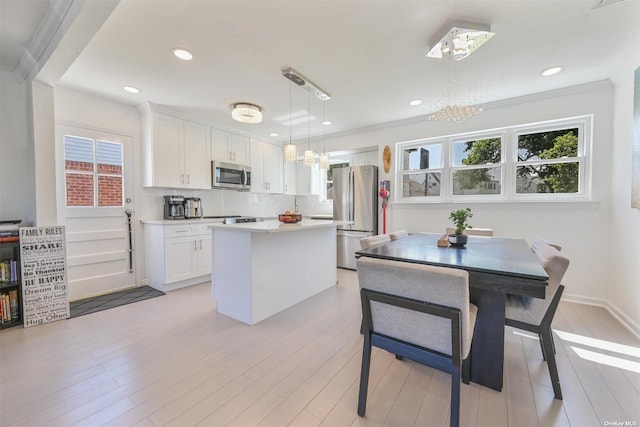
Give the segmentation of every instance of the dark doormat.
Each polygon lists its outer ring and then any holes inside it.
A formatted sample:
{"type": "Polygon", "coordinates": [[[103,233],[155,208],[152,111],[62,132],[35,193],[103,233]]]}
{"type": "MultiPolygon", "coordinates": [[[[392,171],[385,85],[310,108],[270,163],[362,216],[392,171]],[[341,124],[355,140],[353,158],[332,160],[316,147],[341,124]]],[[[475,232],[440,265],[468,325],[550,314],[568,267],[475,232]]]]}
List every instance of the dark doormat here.
{"type": "Polygon", "coordinates": [[[72,318],[112,308],[144,300],[164,295],[165,293],[148,286],[144,286],[135,288],[75,301],[70,303],[70,317],[72,318]]]}

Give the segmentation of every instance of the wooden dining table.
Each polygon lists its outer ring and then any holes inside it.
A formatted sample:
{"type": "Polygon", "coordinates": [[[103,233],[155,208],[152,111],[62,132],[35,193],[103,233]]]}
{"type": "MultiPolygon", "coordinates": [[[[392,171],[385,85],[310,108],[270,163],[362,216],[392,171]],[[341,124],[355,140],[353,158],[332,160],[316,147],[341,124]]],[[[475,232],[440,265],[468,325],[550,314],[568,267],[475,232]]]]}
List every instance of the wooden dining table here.
{"type": "Polygon", "coordinates": [[[470,301],[478,307],[478,313],[472,341],[471,356],[471,381],[501,392],[503,385],[505,305],[507,294],[543,298],[549,277],[524,239],[470,236],[465,247],[437,247],[439,234],[419,233],[356,252],[356,257],[368,257],[455,268],[466,270],[469,274],[470,301]]]}

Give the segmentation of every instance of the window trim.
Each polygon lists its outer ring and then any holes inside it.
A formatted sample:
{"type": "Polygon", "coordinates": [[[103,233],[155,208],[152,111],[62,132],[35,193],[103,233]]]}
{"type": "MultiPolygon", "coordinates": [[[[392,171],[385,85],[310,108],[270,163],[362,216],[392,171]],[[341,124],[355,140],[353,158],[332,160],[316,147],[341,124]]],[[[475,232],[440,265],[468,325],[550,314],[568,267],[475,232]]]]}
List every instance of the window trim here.
{"type": "Polygon", "coordinates": [[[551,202],[555,201],[568,202],[580,202],[591,201],[592,156],[593,115],[580,116],[471,132],[403,141],[395,144],[395,182],[393,196],[394,203],[409,204],[431,203],[508,202],[551,202]],[[577,162],[579,166],[578,183],[578,192],[574,194],[562,193],[542,193],[520,194],[516,193],[517,187],[516,167],[537,162],[544,164],[577,162]],[[518,135],[565,129],[568,128],[578,128],[578,157],[539,160],[524,162],[517,162],[518,135]],[[501,194],[463,195],[453,195],[453,171],[492,167],[501,167],[501,194]],[[454,144],[466,141],[501,137],[501,162],[492,164],[453,166],[454,152],[454,144]],[[403,151],[408,148],[430,145],[436,143],[442,143],[442,167],[438,169],[415,170],[405,171],[403,161],[403,151]],[[403,197],[403,176],[407,174],[434,172],[441,171],[442,182],[440,196],[431,196],[403,197]]]}

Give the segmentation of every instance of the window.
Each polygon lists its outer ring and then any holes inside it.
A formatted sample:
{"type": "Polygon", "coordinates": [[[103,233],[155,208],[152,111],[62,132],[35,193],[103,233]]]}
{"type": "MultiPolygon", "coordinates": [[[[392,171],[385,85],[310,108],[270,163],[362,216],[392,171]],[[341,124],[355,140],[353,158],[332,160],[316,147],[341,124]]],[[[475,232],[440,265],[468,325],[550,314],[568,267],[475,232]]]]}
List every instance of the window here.
{"type": "Polygon", "coordinates": [[[111,142],[65,135],[64,140],[65,172],[66,206],[71,207],[104,207],[123,206],[123,172],[122,168],[123,160],[122,144],[111,142]]]}
{"type": "Polygon", "coordinates": [[[396,201],[407,202],[458,201],[551,200],[583,199],[588,198],[586,145],[590,138],[589,134],[591,117],[585,117],[499,129],[490,131],[398,143],[396,149],[398,166],[396,174],[396,201]]]}

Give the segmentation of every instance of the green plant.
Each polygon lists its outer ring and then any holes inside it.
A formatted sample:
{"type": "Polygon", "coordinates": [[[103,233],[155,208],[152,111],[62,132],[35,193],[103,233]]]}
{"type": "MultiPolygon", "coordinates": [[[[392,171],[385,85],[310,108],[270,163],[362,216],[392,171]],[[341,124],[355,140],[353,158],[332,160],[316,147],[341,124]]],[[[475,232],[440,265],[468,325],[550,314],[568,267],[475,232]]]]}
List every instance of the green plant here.
{"type": "Polygon", "coordinates": [[[455,234],[462,234],[466,228],[472,228],[470,224],[467,222],[473,215],[470,208],[464,208],[451,212],[449,219],[451,219],[455,227],[455,234]]]}

